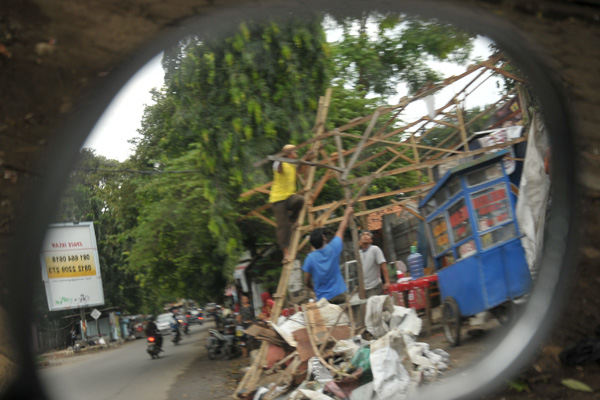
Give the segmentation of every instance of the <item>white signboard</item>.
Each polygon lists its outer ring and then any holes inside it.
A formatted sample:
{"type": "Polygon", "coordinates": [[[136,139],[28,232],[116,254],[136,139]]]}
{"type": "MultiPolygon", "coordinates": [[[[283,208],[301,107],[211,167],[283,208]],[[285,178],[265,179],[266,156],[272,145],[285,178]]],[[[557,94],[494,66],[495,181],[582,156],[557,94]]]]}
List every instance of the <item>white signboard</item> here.
{"type": "Polygon", "coordinates": [[[78,223],[53,224],[48,227],[41,251],[42,278],[45,284],[49,310],[54,311],[104,305],[104,298],[97,246],[92,222],[82,222],[78,223]]]}

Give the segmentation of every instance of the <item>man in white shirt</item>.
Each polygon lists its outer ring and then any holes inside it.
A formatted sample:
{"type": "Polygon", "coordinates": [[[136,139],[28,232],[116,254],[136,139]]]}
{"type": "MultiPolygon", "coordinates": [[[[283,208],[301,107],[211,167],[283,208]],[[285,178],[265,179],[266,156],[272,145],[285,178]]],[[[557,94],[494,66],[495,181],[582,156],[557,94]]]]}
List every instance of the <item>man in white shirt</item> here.
{"type": "Polygon", "coordinates": [[[389,275],[385,258],[381,249],[377,245],[372,245],[373,237],[372,233],[368,231],[363,231],[360,236],[359,244],[361,248],[360,252],[363,270],[365,291],[367,298],[376,295],[383,295],[388,288],[390,281],[389,275]],[[384,282],[382,284],[382,276],[384,282]]]}

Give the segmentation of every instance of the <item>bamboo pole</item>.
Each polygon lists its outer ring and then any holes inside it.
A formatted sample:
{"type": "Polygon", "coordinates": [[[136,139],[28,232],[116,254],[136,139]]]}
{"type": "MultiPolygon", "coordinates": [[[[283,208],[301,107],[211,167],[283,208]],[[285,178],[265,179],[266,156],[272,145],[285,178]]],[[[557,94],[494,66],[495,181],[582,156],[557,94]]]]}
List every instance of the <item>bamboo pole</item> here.
{"type": "Polygon", "coordinates": [[[380,113],[379,109],[377,109],[372,116],[372,118],[357,147],[355,152],[353,154],[341,176],[341,180],[344,181],[346,180],[354,165],[361,153],[376,123],[380,113]]]}
{"type": "MultiPolygon", "coordinates": [[[[265,360],[269,343],[263,341],[257,357],[252,365],[238,386],[234,394],[237,399],[239,392],[247,387],[254,388],[262,372],[261,367],[265,360]]],[[[274,296],[274,305],[271,311],[271,319],[276,321],[279,316],[285,296],[288,281],[291,274],[293,263],[292,261],[284,263],[277,290],[274,296]]],[[[320,105],[316,123],[317,136],[323,128],[331,96],[331,89],[328,89],[324,98],[320,99],[321,107],[320,105]]],[[[298,220],[298,225],[301,225],[305,218],[307,210],[306,203],[309,200],[310,192],[314,180],[315,166],[310,166],[304,190],[305,195],[304,200],[306,205],[301,209],[298,220]]],[[[291,245],[289,252],[291,260],[295,259],[300,237],[300,230],[296,228],[290,241],[291,245]]],[[[313,146],[312,150],[317,150],[318,146],[318,141],[313,146]]]]}
{"type": "MultiPolygon", "coordinates": [[[[364,285],[364,274],[362,262],[359,251],[359,242],[355,218],[351,218],[349,222],[352,238],[354,255],[357,262],[359,296],[362,300],[366,297],[366,293],[364,285]]],[[[348,186],[344,186],[345,201],[348,207],[352,206],[350,189],[348,186]]],[[[343,151],[342,142],[340,136],[335,137],[338,154],[342,155],[343,151]]],[[[339,156],[338,160],[340,167],[345,168],[349,172],[351,168],[350,166],[346,167],[344,158],[339,156]]],[[[341,175],[339,178],[342,183],[346,180],[341,175]]],[[[360,154],[359,150],[353,154],[360,154]]],[[[372,119],[376,121],[376,118],[372,119]]]]}

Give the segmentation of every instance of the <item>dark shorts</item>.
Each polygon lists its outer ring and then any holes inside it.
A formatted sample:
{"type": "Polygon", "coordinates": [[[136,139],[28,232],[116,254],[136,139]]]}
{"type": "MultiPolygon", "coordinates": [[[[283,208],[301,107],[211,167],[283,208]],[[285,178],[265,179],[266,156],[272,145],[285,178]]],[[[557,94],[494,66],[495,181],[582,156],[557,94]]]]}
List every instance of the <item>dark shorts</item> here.
{"type": "Polygon", "coordinates": [[[328,299],[328,302],[332,304],[337,304],[337,305],[341,304],[345,304],[347,294],[344,292],[330,299],[328,299]]]}

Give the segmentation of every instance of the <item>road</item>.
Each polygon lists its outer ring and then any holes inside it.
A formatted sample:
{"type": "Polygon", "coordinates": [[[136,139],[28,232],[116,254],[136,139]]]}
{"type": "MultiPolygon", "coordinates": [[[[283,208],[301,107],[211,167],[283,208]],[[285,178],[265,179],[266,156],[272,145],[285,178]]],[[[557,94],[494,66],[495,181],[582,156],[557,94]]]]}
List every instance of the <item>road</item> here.
{"type": "Polygon", "coordinates": [[[117,348],[106,351],[68,358],[63,364],[40,370],[40,376],[51,399],[72,400],[130,400],[134,399],[155,400],[168,400],[168,392],[178,376],[186,370],[204,349],[206,341],[206,331],[210,325],[191,325],[190,335],[183,335],[183,340],[176,347],[171,341],[171,336],[165,336],[163,346],[165,350],[159,359],[152,360],[146,352],[146,341],[142,339],[127,343],[117,348]]]}
{"type": "MultiPolygon", "coordinates": [[[[64,360],[64,364],[41,370],[40,375],[52,399],[78,400],[82,398],[89,400],[115,399],[174,400],[196,399],[203,400],[229,400],[250,364],[250,359],[225,359],[209,360],[204,347],[207,336],[207,329],[214,327],[214,323],[210,322],[202,326],[192,325],[190,335],[185,335],[180,345],[175,346],[171,343],[169,335],[165,337],[165,351],[160,359],[152,360],[145,351],[146,341],[141,339],[107,351],[68,358],[64,360]]],[[[463,342],[461,346],[451,348],[445,340],[440,324],[435,324],[433,335],[418,339],[429,344],[431,349],[442,348],[450,353],[450,369],[438,378],[442,381],[446,381],[459,374],[479,357],[485,355],[489,350],[488,338],[500,330],[495,319],[485,324],[477,327],[463,326],[463,342]]]]}

